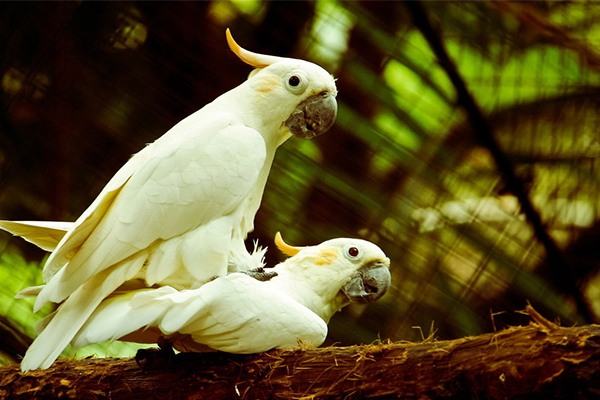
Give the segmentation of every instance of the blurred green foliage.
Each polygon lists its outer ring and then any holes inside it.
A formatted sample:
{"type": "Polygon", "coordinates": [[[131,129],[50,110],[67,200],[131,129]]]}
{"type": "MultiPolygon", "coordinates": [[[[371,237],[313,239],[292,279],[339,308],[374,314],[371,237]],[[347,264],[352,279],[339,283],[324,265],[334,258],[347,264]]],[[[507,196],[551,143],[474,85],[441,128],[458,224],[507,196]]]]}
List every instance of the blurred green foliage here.
{"type": "MultiPolygon", "coordinates": [[[[544,250],[520,211],[518,201],[505,187],[488,151],[481,146],[456,101],[454,88],[401,2],[340,1],[320,0],[313,2],[261,2],[257,1],[74,3],[2,3],[0,82],[0,217],[6,219],[75,220],[128,157],[190,113],[241,82],[250,71],[230,54],[223,37],[227,26],[242,46],[257,52],[310,59],[324,66],[338,78],[339,119],[331,132],[310,142],[293,138],[279,149],[251,239],[271,248],[274,232],[281,231],[289,243],[308,246],[333,237],[363,237],[378,243],[392,259],[393,288],[376,305],[348,307],[331,321],[329,343],[367,343],[378,339],[417,340],[433,326],[439,339],[472,335],[528,321],[517,312],[529,301],[547,317],[568,323],[586,323],[563,276],[547,268],[544,250]]],[[[463,79],[494,130],[496,140],[512,162],[550,234],[567,256],[574,280],[597,320],[600,314],[599,231],[600,183],[598,179],[600,79],[600,7],[594,3],[541,1],[528,3],[488,2],[424,2],[424,6],[463,79]]],[[[17,290],[40,283],[42,254],[5,234],[0,256],[1,337],[12,338],[2,350],[7,360],[16,361],[34,335],[34,325],[50,308],[34,315],[29,300],[11,300],[17,290]]],[[[132,354],[133,346],[114,344],[77,354],[132,354]]],[[[266,259],[271,266],[282,258],[271,249],[266,259]]]]}

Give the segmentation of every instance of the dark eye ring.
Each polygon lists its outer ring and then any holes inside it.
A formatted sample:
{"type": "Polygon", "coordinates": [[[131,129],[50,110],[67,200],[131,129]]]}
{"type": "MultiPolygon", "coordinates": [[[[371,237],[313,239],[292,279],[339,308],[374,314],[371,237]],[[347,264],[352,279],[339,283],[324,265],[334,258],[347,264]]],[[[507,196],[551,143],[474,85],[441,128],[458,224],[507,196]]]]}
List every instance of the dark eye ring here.
{"type": "Polygon", "coordinates": [[[294,75],[293,75],[289,78],[288,82],[290,86],[295,87],[299,85],[300,83],[300,79],[298,76],[294,75]]]}
{"type": "Polygon", "coordinates": [[[348,254],[352,257],[357,257],[359,254],[359,249],[356,247],[350,247],[348,250],[348,254]]]}

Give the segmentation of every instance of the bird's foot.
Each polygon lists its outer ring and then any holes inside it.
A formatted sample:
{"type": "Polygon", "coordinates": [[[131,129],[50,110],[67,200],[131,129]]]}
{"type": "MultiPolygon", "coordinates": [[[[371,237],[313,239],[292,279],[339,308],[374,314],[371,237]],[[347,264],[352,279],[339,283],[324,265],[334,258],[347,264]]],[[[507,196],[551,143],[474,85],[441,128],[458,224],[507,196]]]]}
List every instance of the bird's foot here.
{"type": "Polygon", "coordinates": [[[272,271],[268,271],[263,267],[258,267],[256,268],[251,270],[247,270],[239,271],[256,279],[260,281],[268,281],[274,277],[278,275],[277,272],[272,271]]]}
{"type": "Polygon", "coordinates": [[[135,361],[141,369],[147,370],[160,368],[172,363],[175,358],[175,354],[170,343],[161,338],[158,344],[160,348],[155,348],[139,349],[135,356],[135,361]]]}

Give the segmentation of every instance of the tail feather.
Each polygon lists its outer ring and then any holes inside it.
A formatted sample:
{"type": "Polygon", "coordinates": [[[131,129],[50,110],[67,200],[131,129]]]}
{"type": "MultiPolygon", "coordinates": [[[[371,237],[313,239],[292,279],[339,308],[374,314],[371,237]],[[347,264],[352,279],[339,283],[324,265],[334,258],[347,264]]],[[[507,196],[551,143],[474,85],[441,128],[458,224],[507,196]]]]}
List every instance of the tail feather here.
{"type": "Polygon", "coordinates": [[[35,327],[35,330],[38,335],[42,334],[41,333],[47,326],[57,313],[57,311],[55,311],[49,314],[37,323],[35,327]]]}
{"type": "MultiPolygon", "coordinates": [[[[122,294],[105,300],[100,305],[86,322],[71,342],[74,348],[78,348],[108,340],[116,340],[129,335],[128,341],[144,343],[149,335],[144,333],[149,329],[155,331],[156,320],[162,317],[173,305],[168,295],[178,292],[169,285],[154,289],[146,288],[122,294]]],[[[158,340],[160,331],[151,334],[158,340]]]]}
{"type": "Polygon", "coordinates": [[[39,221],[0,221],[0,229],[7,231],[16,236],[20,236],[25,240],[49,252],[53,252],[60,241],[70,229],[74,226],[74,222],[39,221]]]}
{"type": "Polygon", "coordinates": [[[52,319],[26,352],[21,364],[21,370],[25,372],[39,368],[49,368],[77,333],[104,298],[114,291],[124,282],[132,278],[141,268],[146,258],[146,254],[142,253],[121,263],[115,265],[95,275],[69,296],[65,302],[61,305],[52,319]]]}
{"type": "Polygon", "coordinates": [[[22,290],[15,295],[15,299],[19,299],[37,296],[45,286],[46,285],[40,285],[38,286],[28,287],[22,290]]]}

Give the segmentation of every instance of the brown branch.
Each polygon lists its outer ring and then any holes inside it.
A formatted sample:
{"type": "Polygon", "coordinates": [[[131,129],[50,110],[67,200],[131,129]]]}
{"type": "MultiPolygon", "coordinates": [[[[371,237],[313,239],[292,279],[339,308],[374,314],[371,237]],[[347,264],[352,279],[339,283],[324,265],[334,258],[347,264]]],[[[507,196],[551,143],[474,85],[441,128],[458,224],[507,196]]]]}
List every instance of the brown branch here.
{"type": "Polygon", "coordinates": [[[419,1],[405,1],[405,5],[412,16],[415,26],[421,31],[439,62],[451,81],[457,93],[457,103],[464,109],[477,140],[484,146],[488,148],[500,172],[503,176],[506,184],[506,188],[518,198],[523,212],[533,228],[536,236],[545,249],[549,266],[553,269],[557,276],[564,276],[570,293],[576,302],[578,310],[584,321],[588,323],[594,321],[588,303],[581,294],[578,283],[574,276],[567,260],[548,233],[539,215],[533,206],[525,190],[523,182],[518,178],[510,161],[501,149],[495,140],[491,126],[484,117],[479,107],[470,93],[452,61],[447,53],[438,33],[432,26],[424,9],[419,1]]]}
{"type": "Polygon", "coordinates": [[[465,399],[588,398],[600,392],[600,326],[561,327],[546,320],[529,307],[527,312],[536,320],[526,327],[515,327],[492,333],[448,341],[407,342],[345,347],[329,347],[310,350],[276,350],[261,354],[244,356],[221,353],[193,354],[180,354],[171,363],[161,365],[159,369],[140,369],[132,359],[106,359],[60,360],[49,369],[24,374],[14,365],[0,368],[0,397],[15,399],[66,398],[89,399],[109,398],[114,399],[201,399],[352,399],[373,398],[434,399],[461,398],[465,399]]]}

